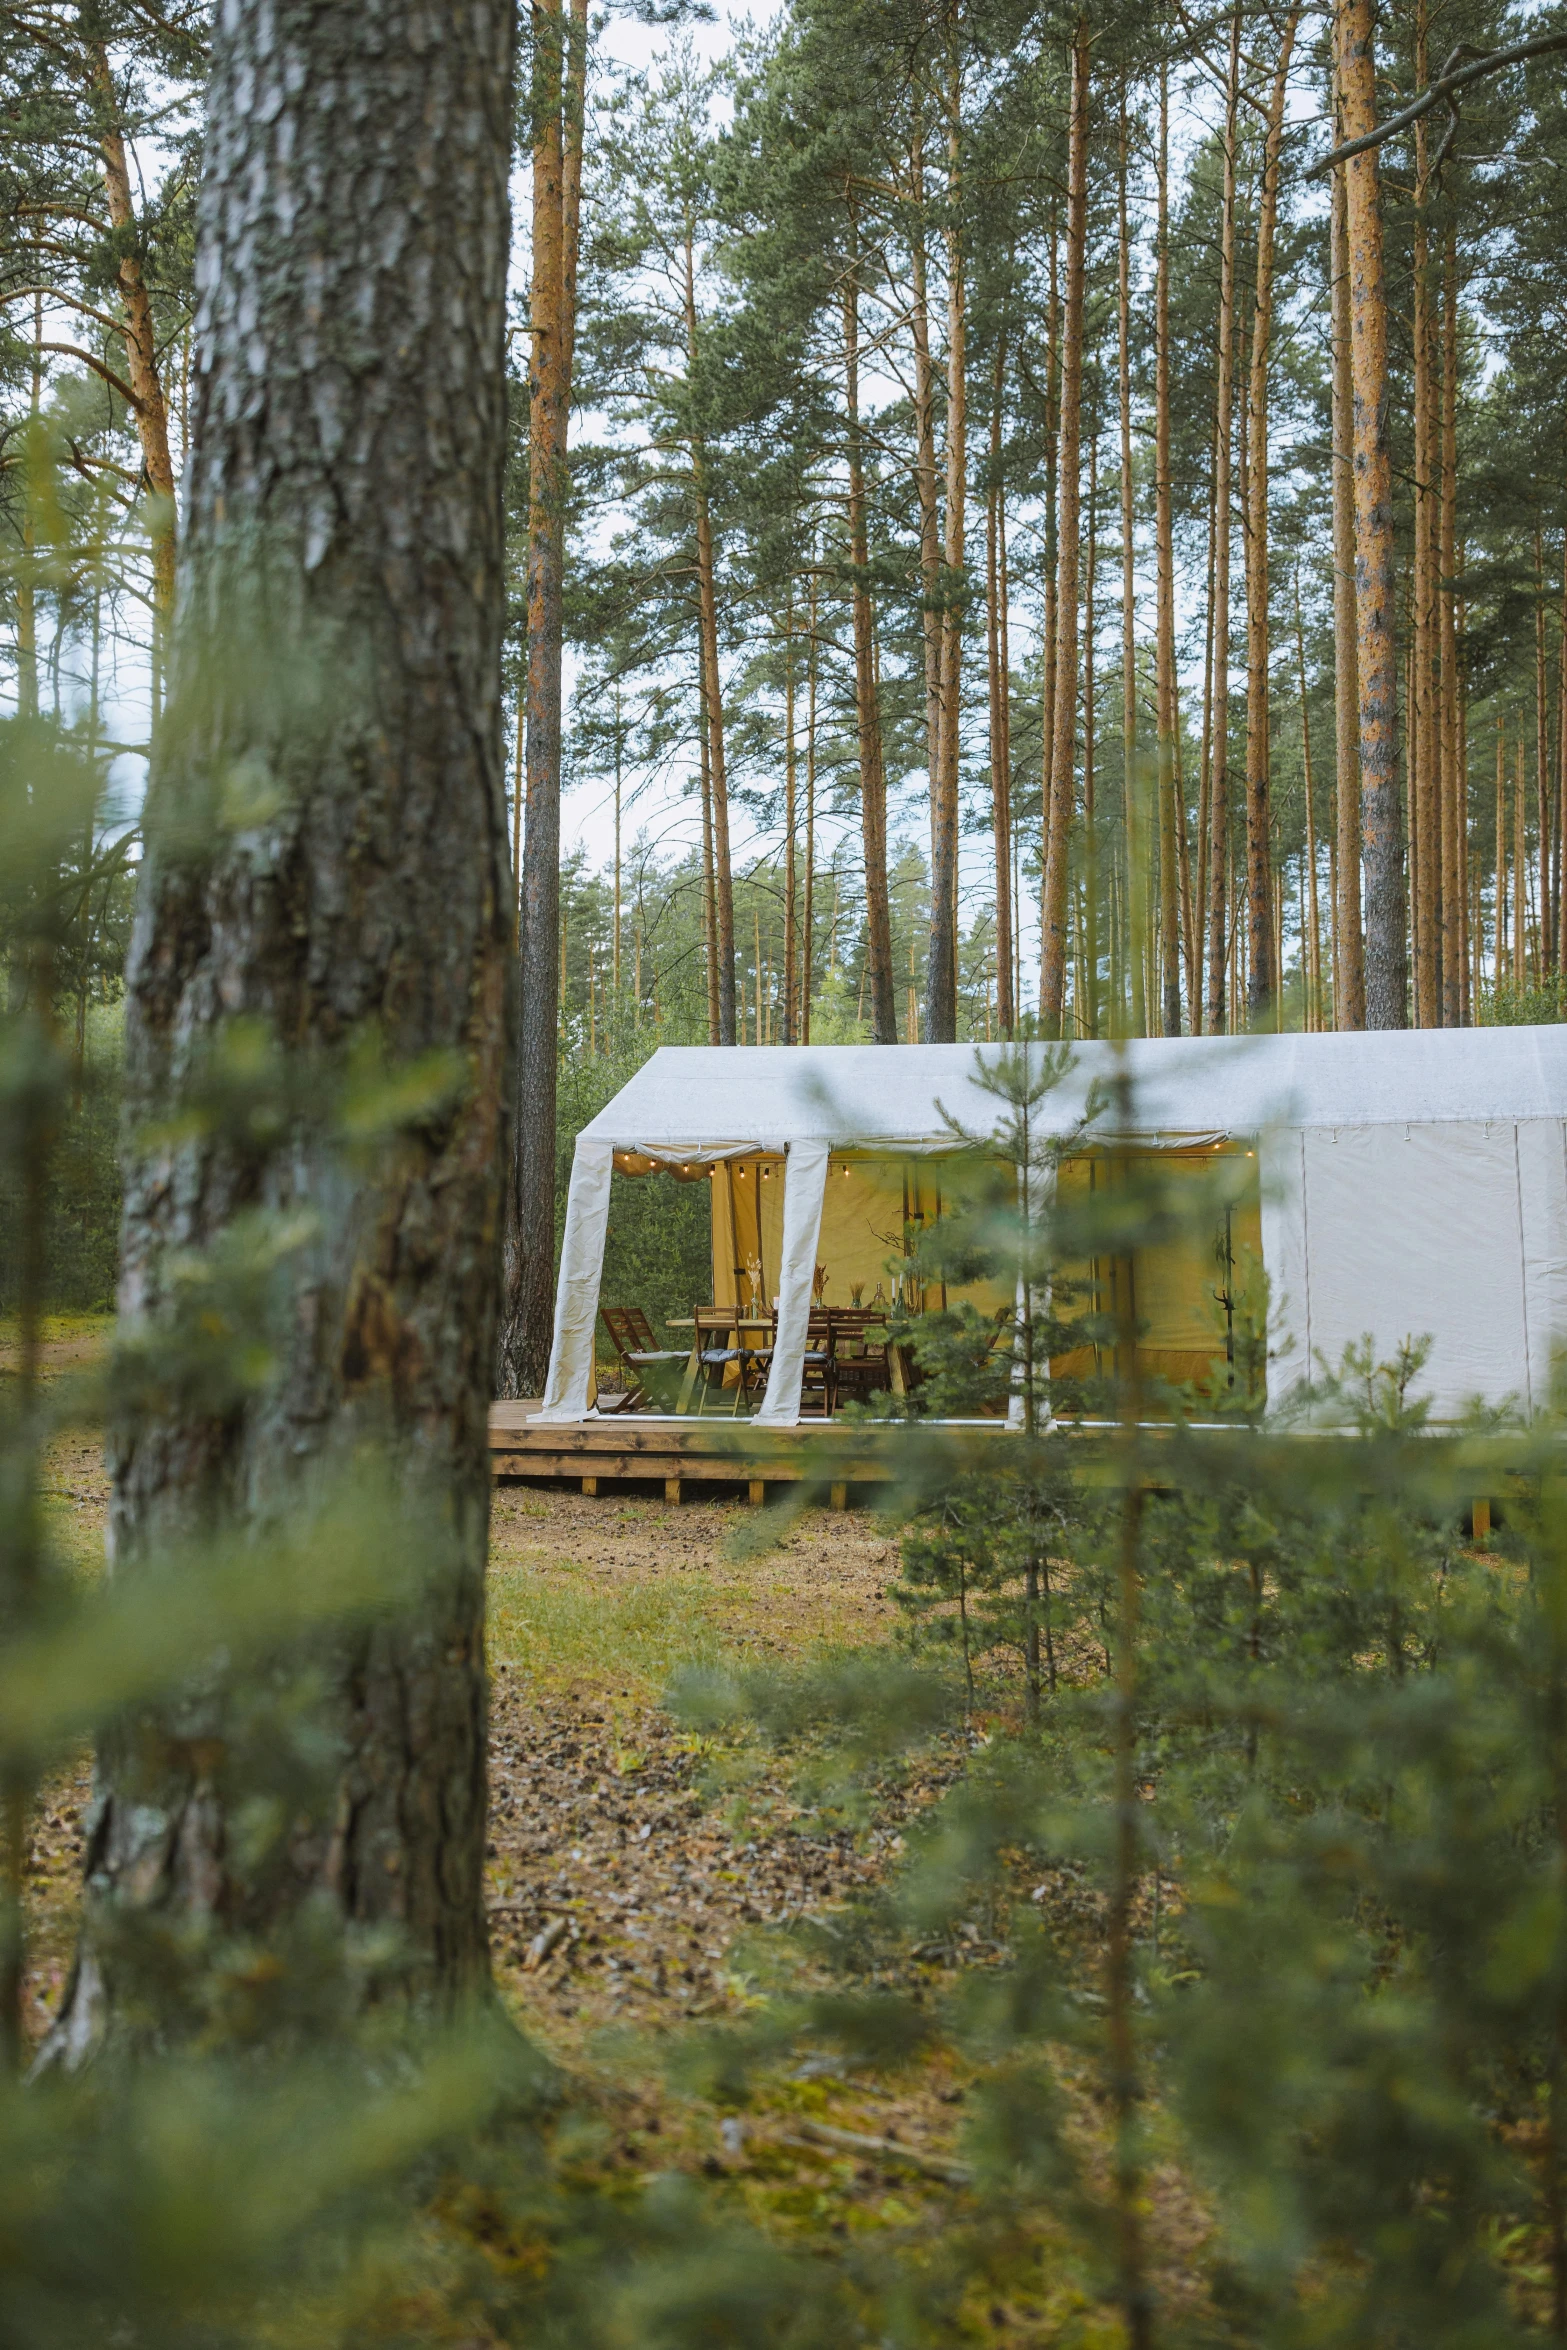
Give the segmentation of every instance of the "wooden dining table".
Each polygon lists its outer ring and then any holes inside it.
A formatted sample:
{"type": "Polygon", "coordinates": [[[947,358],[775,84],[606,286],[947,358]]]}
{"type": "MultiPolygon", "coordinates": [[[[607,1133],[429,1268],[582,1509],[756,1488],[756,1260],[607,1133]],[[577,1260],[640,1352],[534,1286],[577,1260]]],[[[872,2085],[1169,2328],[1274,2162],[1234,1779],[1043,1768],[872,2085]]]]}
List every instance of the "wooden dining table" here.
{"type": "MultiPolygon", "coordinates": [[[[768,1306],[698,1305],[691,1315],[665,1318],[669,1330],[692,1331],[691,1349],[676,1409],[687,1414],[699,1380],[704,1343],[720,1337],[752,1359],[770,1358],[776,1329],[777,1314],[768,1306]],[[754,1342],[746,1334],[759,1333],[754,1342]]],[[[852,1345],[878,1326],[885,1328],[889,1316],[887,1308],[862,1306],[839,1307],[813,1306],[809,1322],[818,1330],[825,1324],[830,1352],[835,1355],[842,1340],[852,1345]]],[[[889,1383],[893,1392],[906,1393],[908,1383],[901,1348],[888,1346],[889,1383]]],[[[744,1361],[739,1374],[744,1378],[744,1361]]]]}

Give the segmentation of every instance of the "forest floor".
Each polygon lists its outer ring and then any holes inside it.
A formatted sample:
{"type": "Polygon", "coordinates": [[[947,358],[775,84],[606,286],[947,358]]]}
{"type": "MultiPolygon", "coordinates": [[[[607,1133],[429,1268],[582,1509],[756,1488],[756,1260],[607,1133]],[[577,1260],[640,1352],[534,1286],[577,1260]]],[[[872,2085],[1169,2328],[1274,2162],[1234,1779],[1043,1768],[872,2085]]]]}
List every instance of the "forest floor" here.
{"type": "MultiPolygon", "coordinates": [[[[682,1664],[787,1665],[827,1651],[888,1642],[899,1616],[887,1587],[897,1571],[896,1534],[869,1514],[804,1513],[770,1549],[743,1540],[754,1517],[737,1501],[660,1502],[502,1483],[495,1492],[489,1609],[492,1692],[487,1890],[496,1978],[518,2022],[561,2063],[592,2115],[604,2170],[621,2178],[679,2169],[700,2173],[770,2233],[808,2244],[845,2240],[917,2269],[943,2221],[975,2217],[958,2150],[968,2084],[958,2061],[939,2047],[871,2072],[815,2047],[761,2067],[746,2103],[697,2087],[681,2056],[717,2023],[759,2013],[766,1989],[810,1962],[790,1955],[788,1929],[831,1914],[889,1872],[910,1818],[963,1771],[963,1735],[936,1740],[912,1768],[888,1775],[857,1819],[815,1811],[781,1759],[751,1734],[696,1735],[661,1702],[682,1664]]],[[[983,2263],[949,2338],[1018,2345],[1117,2338],[1115,2325],[1044,2216],[983,2263]]],[[[70,1964],[90,1767],[86,1755],[50,1778],[37,1811],[30,1853],[30,2024],[41,2034],[70,1964]]],[[[47,1506],[60,1550],[87,1575],[100,1563],[108,1487],[96,1432],[82,1427],[55,1440],[45,1475],[47,1506]]],[[[1204,2217],[1170,2168],[1151,2179],[1161,2299],[1189,2311],[1199,2300],[1204,2217]]],[[[955,1980],[959,1948],[921,1948],[882,1984],[935,2006],[955,1980]]],[[[1098,1943],[1096,1897],[1064,1880],[1043,1893],[1072,1939],[1098,1943]]],[[[102,1328],[50,1326],[46,1376],[90,1367],[102,1328]]],[[[1066,2086],[1088,2144],[1101,2136],[1100,2090],[1066,2058],[1066,2086]]],[[[968,1926],[963,1958],[1000,1961],[1005,1951],[968,1926]]],[[[0,1330],[0,1374],[15,1366],[0,1330]]]]}

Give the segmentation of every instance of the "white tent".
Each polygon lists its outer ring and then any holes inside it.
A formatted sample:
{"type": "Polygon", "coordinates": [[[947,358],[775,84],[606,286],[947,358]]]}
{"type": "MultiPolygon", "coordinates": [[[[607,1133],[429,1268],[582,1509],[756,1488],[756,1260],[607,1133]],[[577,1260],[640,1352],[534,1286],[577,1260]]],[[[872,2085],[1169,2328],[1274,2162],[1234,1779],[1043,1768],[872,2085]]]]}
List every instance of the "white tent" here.
{"type": "MultiPolygon", "coordinates": [[[[1137,1133],[1160,1145],[1213,1136],[1256,1141],[1262,1180],[1262,1251],[1282,1340],[1277,1385],[1289,1385],[1369,1332],[1385,1354],[1411,1334],[1433,1340],[1423,1385],[1440,1417],[1478,1396],[1537,1410],[1548,1396],[1553,1348],[1567,1336],[1567,1026],[1221,1039],[1136,1039],[1125,1047],[1137,1133]]],[[[904,1157],[952,1148],[943,1111],[974,1133],[995,1129],[1001,1105],[973,1081],[976,1061],[1001,1047],[661,1048],[578,1137],[567,1206],[551,1359],[540,1418],[575,1422],[588,1412],[598,1297],[615,1152],[688,1167],[769,1153],[785,1159],[775,1358],[758,1419],[773,1426],[795,1424],[828,1164],[834,1150],[904,1157]]],[[[1083,1043],[1060,1097],[1062,1130],[1093,1081],[1113,1075],[1115,1047],[1083,1043]]]]}

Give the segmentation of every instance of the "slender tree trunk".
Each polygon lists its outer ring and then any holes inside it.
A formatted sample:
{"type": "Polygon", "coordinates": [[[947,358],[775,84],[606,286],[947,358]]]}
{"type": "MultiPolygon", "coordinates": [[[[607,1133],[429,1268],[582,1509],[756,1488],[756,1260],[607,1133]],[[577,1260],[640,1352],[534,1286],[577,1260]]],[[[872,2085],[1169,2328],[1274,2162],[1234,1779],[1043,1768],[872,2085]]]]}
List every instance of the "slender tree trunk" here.
{"type": "Polygon", "coordinates": [[[1010,746],[1011,697],[1009,607],[1010,585],[1006,486],[1004,478],[998,484],[997,513],[998,569],[998,623],[1000,676],[1001,768],[1006,804],[1009,887],[1008,896],[1008,1001],[1012,1028],[1016,1023],[1019,1002],[1018,983],[1018,937],[1020,921],[1017,887],[1017,839],[1012,807],[1012,766],[1010,746]]]}
{"type": "Polygon", "coordinates": [[[551,1342],[554,1272],[557,1076],[561,1009],[558,970],[564,524],[570,375],[565,197],[564,30],[560,0],[538,0],[533,17],[533,176],[528,508],[526,561],[525,806],[519,960],[521,1009],[518,1047],[516,1143],[503,1253],[503,1291],[496,1371],[497,1393],[508,1398],[542,1391],[551,1342]]]}
{"type": "Polygon", "coordinates": [[[855,253],[843,289],[848,447],[850,560],[853,571],[852,601],[861,810],[866,892],[866,965],[871,995],[873,1037],[878,1044],[898,1043],[893,973],[886,854],[886,799],[879,703],[876,680],[873,608],[868,583],[868,551],[862,434],[858,396],[859,328],[856,237],[855,253]]]}
{"type": "Polygon", "coordinates": [[[1120,436],[1120,503],[1122,546],[1122,742],[1127,924],[1129,933],[1127,952],[1131,982],[1131,1025],[1133,1034],[1147,1034],[1147,1011],[1143,979],[1143,957],[1146,926],[1146,863],[1143,848],[1137,753],[1137,694],[1135,624],[1135,511],[1131,395],[1130,318],[1130,244],[1127,178],[1128,150],[1125,84],[1120,96],[1118,152],[1118,254],[1117,313],[1118,405],[1120,436]]]}
{"type": "Polygon", "coordinates": [[[1287,78],[1300,11],[1292,9],[1283,28],[1267,116],[1258,207],[1257,268],[1247,412],[1247,497],[1245,530],[1248,669],[1247,728],[1247,859],[1251,947],[1247,1004],[1251,1021],[1260,1021],[1270,1009],[1281,979],[1273,964],[1271,771],[1271,717],[1269,698],[1268,416],[1274,265],[1280,158],[1287,78]]]}
{"type": "Polygon", "coordinates": [[[1069,143],[1066,281],[1062,338],[1054,720],[1043,895],[1042,1000],[1046,1034],[1060,1035],[1065,989],[1067,943],[1066,916],[1074,792],[1075,723],[1077,699],[1081,400],[1087,233],[1088,96],[1090,53],[1088,21],[1080,15],[1074,29],[1069,143]]]}
{"type": "Polygon", "coordinates": [[[116,1574],[134,1576],[203,1524],[283,1512],[326,1468],[381,1439],[379,1476],[421,1526],[420,1592],[366,1628],[313,1639],[310,1735],[330,1762],[318,1794],[291,1785],[285,1837],[268,1844],[229,1805],[237,1752],[256,1737],[254,1690],[234,1692],[221,1658],[183,1695],[110,1733],[101,1754],[82,1948],[54,2046],[66,2062],[81,2054],[128,1984],[145,2028],[196,2029],[183,1965],[147,1963],[160,1935],[193,1950],[212,1931],[262,1949],[296,1920],[318,1941],[322,1916],[397,1937],[398,1959],[366,1973],[366,1990],[450,1999],[486,1978],[484,1657],[490,1394],[513,967],[502,726],[504,334],[513,10],[485,0],[453,15],[422,0],[366,0],[351,12],[227,8],[216,23],[198,229],[202,307],[181,618],[171,674],[172,720],[155,748],[127,996],[127,1095],[134,1141],[126,1172],[121,1315],[169,1339],[189,1324],[193,1283],[242,1218],[259,1210],[296,1232],[265,1388],[222,1400],[198,1383],[122,1400],[111,1437],[116,1574]],[[451,1102],[350,1162],[315,1110],[244,1128],[201,1115],[213,1046],[231,1020],[264,1022],[284,1045],[326,1064],[369,1028],[393,1070],[444,1055],[463,1073],[451,1102]],[[274,778],[275,805],[238,832],[201,826],[226,777],[249,766],[274,778]],[[403,355],[395,369],[362,366],[366,339],[403,355]],[[463,170],[430,176],[431,150],[463,156],[463,170]]]}
{"type": "Polygon", "coordinates": [[[1221,234],[1215,446],[1215,549],[1213,594],[1214,666],[1210,871],[1211,891],[1207,1026],[1210,1033],[1222,1033],[1227,1025],[1226,985],[1229,939],[1228,881],[1230,876],[1228,787],[1230,622],[1231,492],[1235,318],[1236,171],[1240,77],[1240,12],[1238,6],[1231,21],[1226,93],[1221,234]]]}
{"type": "Polygon", "coordinates": [[[955,55],[950,64],[947,111],[947,231],[948,330],[945,513],[941,633],[940,753],[933,830],[930,941],[926,979],[926,1036],[931,1043],[957,1040],[959,781],[967,460],[966,431],[966,290],[962,235],[961,78],[955,55]]]}
{"type": "Polygon", "coordinates": [[[1538,977],[1542,983],[1553,966],[1551,916],[1550,800],[1548,734],[1549,705],[1546,654],[1546,600],[1543,535],[1537,523],[1534,535],[1536,593],[1535,606],[1536,801],[1538,892],[1538,977]]]}
{"type": "Polygon", "coordinates": [[[169,449],[168,418],[153,312],[139,248],[139,232],[118,99],[107,44],[96,40],[88,42],[88,59],[99,116],[100,153],[109,217],[119,251],[116,274],[124,317],[127,380],[135,398],[134,418],[148,488],[152,496],[153,610],[161,632],[173,612],[176,552],[175,478],[169,449]]]}
{"type": "Polygon", "coordinates": [[[1306,842],[1306,864],[1309,894],[1309,932],[1305,962],[1306,1029],[1320,1031],[1322,1026],[1320,910],[1318,896],[1317,854],[1309,712],[1299,571],[1297,566],[1295,589],[1296,645],[1301,711],[1306,842]]]}
{"type": "Polygon", "coordinates": [[[1344,178],[1341,171],[1333,177],[1330,255],[1333,362],[1332,382],[1336,821],[1336,900],[1335,1027],[1347,1031],[1365,1028],[1361,893],[1358,658],[1355,589],[1355,530],[1348,258],[1344,178]]]}
{"type": "MultiPolygon", "coordinates": [[[[21,548],[16,573],[16,690],[18,714],[24,719],[36,717],[39,710],[39,685],[37,651],[37,594],[38,584],[36,498],[29,483],[21,499],[21,548]]],[[[40,412],[43,377],[43,295],[40,289],[34,295],[33,340],[30,361],[30,418],[36,420],[40,412]]]]}
{"type": "Polygon", "coordinates": [[[699,650],[699,770],[702,834],[704,954],[709,1046],[716,1047],[721,1043],[717,898],[710,754],[710,731],[707,721],[704,669],[699,650]]]}
{"type": "Polygon", "coordinates": [[[1510,964],[1515,988],[1527,989],[1530,977],[1529,960],[1527,820],[1527,787],[1525,741],[1521,730],[1515,746],[1515,766],[1513,800],[1513,942],[1510,964]]]}
{"type": "Polygon", "coordinates": [[[1187,935],[1188,1001],[1193,1035],[1202,1033],[1203,1027],[1207,910],[1210,881],[1213,686],[1214,680],[1214,620],[1212,591],[1216,529],[1215,498],[1210,478],[1207,545],[1203,683],[1197,818],[1197,872],[1195,894],[1187,935]]]}
{"type": "Polygon", "coordinates": [[[1157,240],[1155,306],[1155,511],[1157,598],[1156,662],[1157,792],[1160,868],[1160,998],[1163,1034],[1177,1037],[1182,1029],[1181,1007],[1175,739],[1179,718],[1175,652],[1173,507],[1171,477],[1167,68],[1161,64],[1157,169],[1157,240]]]}
{"type": "Polygon", "coordinates": [[[1467,905],[1463,871],[1468,792],[1460,761],[1459,689],[1456,614],[1457,525],[1457,283],[1456,232],[1450,225],[1445,244],[1442,343],[1441,442],[1438,584],[1440,742],[1443,798],[1442,1015],[1445,1026],[1457,1027],[1466,1021],[1465,982],[1468,958],[1464,933],[1467,905]]]}
{"type": "Polygon", "coordinates": [[[1089,436],[1089,481],[1084,589],[1083,724],[1083,803],[1084,825],[1082,945],[1083,985],[1081,991],[1080,1033],[1096,1039],[1100,1033],[1097,900],[1098,874],[1096,803],[1096,659],[1095,655],[1098,479],[1097,473],[1098,421],[1095,417],[1089,436]]]}
{"type": "Polygon", "coordinates": [[[1504,984],[1508,954],[1508,826],[1506,822],[1506,732],[1497,713],[1497,891],[1494,895],[1494,920],[1492,924],[1492,997],[1504,984]]]}
{"type": "Polygon", "coordinates": [[[785,625],[785,856],[784,897],[784,967],[781,1009],[781,1042],[786,1046],[796,1043],[797,893],[796,847],[797,807],[796,694],[794,640],[794,582],[790,576],[785,625]]]}
{"type": "Polygon", "coordinates": [[[924,666],[926,749],[933,856],[935,815],[939,795],[942,626],[940,604],[941,543],[937,485],[934,383],[930,344],[925,213],[923,111],[916,105],[910,172],[914,224],[910,241],[912,280],[911,326],[914,366],[915,483],[920,515],[921,626],[924,666]]]}
{"type": "Polygon", "coordinates": [[[987,615],[991,773],[996,915],[997,1021],[1002,1034],[1010,1037],[1014,1023],[1011,976],[1012,942],[1010,807],[1010,767],[1007,718],[1008,682],[1005,672],[1003,604],[1004,594],[1004,513],[1002,408],[1004,388],[1005,336],[999,333],[995,357],[990,438],[990,477],[987,496],[987,615]]]}
{"type": "MultiPolygon", "coordinates": [[[[1361,831],[1365,892],[1365,1007],[1368,1027],[1399,1030],[1407,1025],[1403,844],[1396,759],[1397,683],[1392,485],[1387,430],[1387,322],[1378,151],[1370,149],[1345,163],[1351,340],[1353,470],[1355,495],[1357,654],[1360,712],[1361,831]]],[[[1377,118],[1372,0],[1337,0],[1335,26],[1344,133],[1353,140],[1375,129],[1377,118]]]]}
{"type": "Polygon", "coordinates": [[[817,643],[817,576],[813,548],[808,603],[805,878],[802,935],[800,1034],[802,1044],[809,1045],[813,986],[815,805],[816,797],[817,643]]]}
{"type": "MultiPolygon", "coordinates": [[[[1414,685],[1408,716],[1416,797],[1412,804],[1413,830],[1419,844],[1418,869],[1412,870],[1414,955],[1414,1017],[1418,1027],[1437,1026],[1440,1012],[1440,888],[1441,866],[1440,777],[1434,671],[1439,642],[1436,612],[1438,418],[1432,348],[1427,207],[1427,152],[1425,121],[1416,124],[1412,291],[1414,427],[1414,557],[1412,575],[1412,646],[1414,685]]],[[[1414,66],[1417,87],[1427,79],[1426,0],[1416,0],[1414,66]]]]}
{"type": "MultiPolygon", "coordinates": [[[[737,1041],[734,906],[727,781],[726,736],[719,644],[716,558],[708,480],[708,461],[704,435],[693,425],[690,450],[705,728],[708,744],[716,892],[719,1044],[732,1047],[737,1041]]],[[[695,278],[694,232],[688,224],[683,253],[688,386],[694,398],[701,361],[695,278]]]]}
{"type": "Polygon", "coordinates": [[[1047,290],[1044,484],[1043,615],[1041,719],[1041,944],[1040,1017],[1045,1020],[1045,940],[1047,928],[1045,891],[1049,880],[1048,843],[1053,790],[1059,541],[1058,474],[1060,415],[1060,314],[1058,272],[1058,227],[1052,202],[1047,290]]]}

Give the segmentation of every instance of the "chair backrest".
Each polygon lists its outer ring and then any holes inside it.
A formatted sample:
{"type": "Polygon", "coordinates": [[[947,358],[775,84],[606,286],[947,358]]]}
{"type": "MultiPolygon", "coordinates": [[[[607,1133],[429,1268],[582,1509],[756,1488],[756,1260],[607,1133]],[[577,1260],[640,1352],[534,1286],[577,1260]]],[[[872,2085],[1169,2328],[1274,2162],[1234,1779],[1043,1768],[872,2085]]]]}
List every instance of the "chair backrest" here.
{"type": "Polygon", "coordinates": [[[600,1306],[600,1312],[618,1353],[624,1358],[634,1351],[656,1351],[656,1341],[643,1311],[638,1308],[600,1306]]]}

